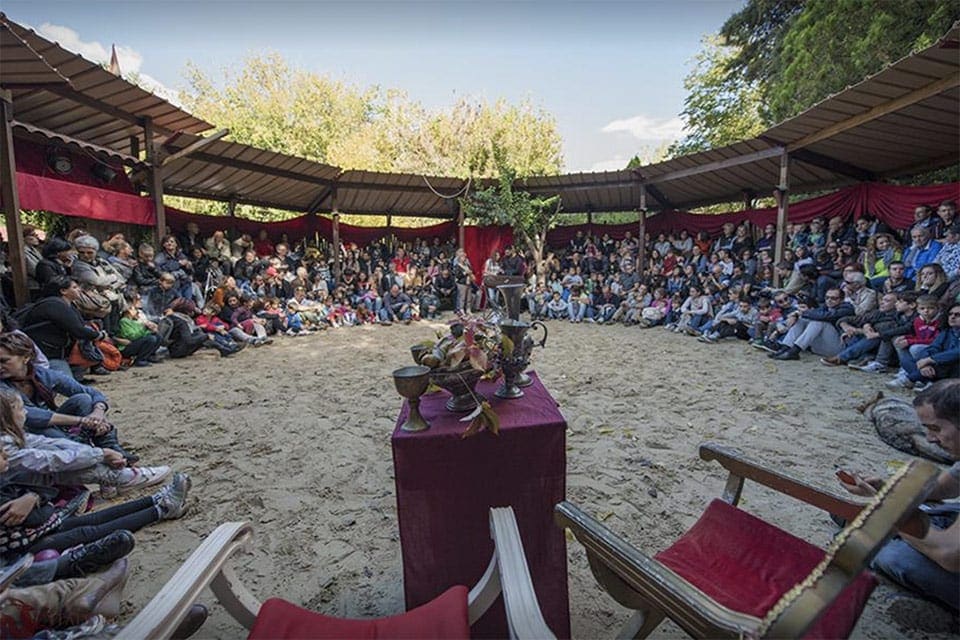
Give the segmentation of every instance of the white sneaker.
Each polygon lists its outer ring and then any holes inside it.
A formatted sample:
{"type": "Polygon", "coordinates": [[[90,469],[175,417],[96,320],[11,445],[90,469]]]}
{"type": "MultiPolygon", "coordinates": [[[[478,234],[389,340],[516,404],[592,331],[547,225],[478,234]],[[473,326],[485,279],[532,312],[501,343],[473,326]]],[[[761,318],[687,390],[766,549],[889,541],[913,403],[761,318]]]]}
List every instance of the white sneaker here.
{"type": "Polygon", "coordinates": [[[884,373],[887,371],[887,367],[881,363],[877,361],[869,361],[866,365],[853,367],[860,371],[870,373],[884,373]]]}
{"type": "Polygon", "coordinates": [[[919,393],[926,390],[932,386],[933,382],[923,382],[915,384],[913,388],[915,392],[919,393]]]}
{"type": "Polygon", "coordinates": [[[910,381],[905,372],[901,370],[894,378],[886,383],[886,387],[893,389],[910,389],[914,386],[912,381],[910,381]]]}
{"type": "Polygon", "coordinates": [[[171,467],[163,465],[162,466],[146,467],[132,467],[133,476],[130,480],[124,483],[117,485],[117,490],[120,495],[138,489],[153,486],[162,483],[171,473],[171,467]]]}

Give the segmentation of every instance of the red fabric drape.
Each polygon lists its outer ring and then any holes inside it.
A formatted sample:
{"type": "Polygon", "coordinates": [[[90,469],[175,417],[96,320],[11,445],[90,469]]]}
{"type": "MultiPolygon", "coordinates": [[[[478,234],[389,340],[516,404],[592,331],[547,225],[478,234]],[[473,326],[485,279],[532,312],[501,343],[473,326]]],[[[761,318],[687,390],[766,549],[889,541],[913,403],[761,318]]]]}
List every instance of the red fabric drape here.
{"type": "Polygon", "coordinates": [[[155,218],[153,205],[150,199],[105,189],[19,172],[17,176],[17,187],[19,192],[21,208],[32,210],[45,210],[69,216],[76,216],[90,219],[115,221],[149,226],[154,224],[155,218]]]}
{"type": "MultiPolygon", "coordinates": [[[[818,216],[829,218],[835,216],[855,219],[867,214],[873,215],[894,228],[903,229],[913,222],[913,210],[922,203],[935,207],[943,200],[960,198],[960,182],[938,185],[904,186],[875,183],[860,183],[826,195],[793,203],[789,205],[788,217],[791,222],[808,222],[818,216]]],[[[759,226],[776,222],[777,210],[772,207],[712,215],[673,211],[663,212],[646,220],[646,231],[651,234],[668,233],[685,229],[693,235],[700,231],[706,231],[712,235],[717,235],[726,222],[737,224],[745,220],[759,226]]],[[[573,225],[554,228],[548,235],[548,244],[555,247],[565,246],[578,230],[598,235],[609,233],[614,239],[622,239],[625,230],[637,235],[638,223],[616,225],[573,225]]]]}
{"type": "Polygon", "coordinates": [[[479,282],[481,278],[484,264],[494,250],[500,251],[501,256],[505,247],[513,243],[513,229],[505,226],[480,227],[467,225],[464,229],[464,248],[479,282]]]}

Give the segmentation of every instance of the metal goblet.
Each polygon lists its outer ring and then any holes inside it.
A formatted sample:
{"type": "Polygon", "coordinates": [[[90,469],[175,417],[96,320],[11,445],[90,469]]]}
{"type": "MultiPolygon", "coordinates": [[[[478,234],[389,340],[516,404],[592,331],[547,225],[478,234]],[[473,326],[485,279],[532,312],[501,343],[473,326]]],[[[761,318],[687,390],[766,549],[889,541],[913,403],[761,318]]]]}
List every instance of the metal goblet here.
{"type": "Polygon", "coordinates": [[[428,429],[430,425],[423,417],[419,410],[420,397],[426,390],[429,384],[429,378],[430,368],[425,366],[407,366],[395,370],[392,374],[397,392],[409,402],[410,411],[407,418],[401,426],[401,430],[412,432],[422,431],[428,429]]]}

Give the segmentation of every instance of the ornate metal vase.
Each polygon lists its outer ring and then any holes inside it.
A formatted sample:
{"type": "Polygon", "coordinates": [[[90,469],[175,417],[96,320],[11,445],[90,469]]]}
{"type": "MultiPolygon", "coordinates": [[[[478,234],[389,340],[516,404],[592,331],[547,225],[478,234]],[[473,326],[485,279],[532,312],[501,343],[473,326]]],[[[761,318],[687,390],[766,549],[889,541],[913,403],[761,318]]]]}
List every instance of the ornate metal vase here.
{"type": "Polygon", "coordinates": [[[430,382],[452,394],[445,404],[446,409],[452,412],[469,412],[476,408],[478,402],[486,399],[474,389],[484,373],[467,365],[456,370],[447,370],[435,369],[429,373],[430,382]]]}
{"type": "MultiPolygon", "coordinates": [[[[501,355],[499,363],[503,376],[503,382],[494,394],[498,397],[508,399],[520,398],[524,395],[521,389],[521,376],[528,365],[533,347],[537,345],[544,346],[547,338],[547,327],[539,321],[531,323],[507,319],[501,323],[501,331],[514,345],[512,353],[508,355],[501,355]],[[528,331],[535,326],[543,330],[543,338],[538,342],[528,335],[528,331]]],[[[528,376],[526,386],[532,383],[528,376]]]]}

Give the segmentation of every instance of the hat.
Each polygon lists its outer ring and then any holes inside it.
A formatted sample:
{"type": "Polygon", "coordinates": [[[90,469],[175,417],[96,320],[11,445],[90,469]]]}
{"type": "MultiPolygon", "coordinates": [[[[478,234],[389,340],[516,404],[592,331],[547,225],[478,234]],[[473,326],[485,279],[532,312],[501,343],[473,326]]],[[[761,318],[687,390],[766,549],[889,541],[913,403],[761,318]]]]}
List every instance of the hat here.
{"type": "Polygon", "coordinates": [[[268,277],[275,277],[278,273],[277,269],[275,267],[271,266],[266,269],[265,274],[268,277]]]}

